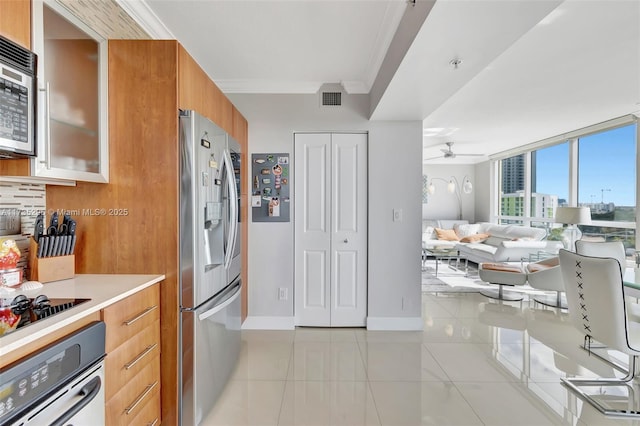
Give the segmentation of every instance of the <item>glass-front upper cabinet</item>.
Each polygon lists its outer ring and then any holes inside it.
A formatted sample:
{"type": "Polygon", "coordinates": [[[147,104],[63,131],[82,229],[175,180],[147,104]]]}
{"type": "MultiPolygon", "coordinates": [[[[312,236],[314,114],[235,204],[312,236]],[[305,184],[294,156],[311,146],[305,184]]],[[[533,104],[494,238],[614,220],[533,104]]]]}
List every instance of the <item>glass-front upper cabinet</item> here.
{"type": "Polygon", "coordinates": [[[33,0],[33,48],[38,56],[38,111],[37,156],[32,164],[32,173],[40,177],[56,178],[96,182],[108,182],[108,174],[107,65],[107,40],[96,33],[54,0],[33,0]]]}

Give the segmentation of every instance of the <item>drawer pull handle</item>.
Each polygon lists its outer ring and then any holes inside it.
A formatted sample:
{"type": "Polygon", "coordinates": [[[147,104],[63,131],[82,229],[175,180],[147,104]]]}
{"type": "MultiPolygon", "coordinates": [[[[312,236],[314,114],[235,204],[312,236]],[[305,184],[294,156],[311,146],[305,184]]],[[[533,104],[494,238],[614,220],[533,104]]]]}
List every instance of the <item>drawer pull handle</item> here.
{"type": "Polygon", "coordinates": [[[141,395],[133,402],[133,404],[125,409],[125,414],[129,415],[138,406],[155,387],[158,383],[158,381],[157,381],[152,384],[148,385],[141,395]]]}
{"type": "Polygon", "coordinates": [[[154,421],[153,419],[153,422],[148,423],[148,426],[156,426],[158,423],[158,419],[157,417],[154,421]]]}
{"type": "Polygon", "coordinates": [[[155,306],[149,307],[135,317],[129,320],[125,321],[124,320],[124,325],[129,326],[133,324],[157,308],[157,305],[153,305],[155,306]]]}
{"type": "Polygon", "coordinates": [[[153,343],[155,344],[149,346],[132,360],[124,365],[126,371],[130,369],[148,354],[154,350],[158,345],[157,343],[153,343]]]}

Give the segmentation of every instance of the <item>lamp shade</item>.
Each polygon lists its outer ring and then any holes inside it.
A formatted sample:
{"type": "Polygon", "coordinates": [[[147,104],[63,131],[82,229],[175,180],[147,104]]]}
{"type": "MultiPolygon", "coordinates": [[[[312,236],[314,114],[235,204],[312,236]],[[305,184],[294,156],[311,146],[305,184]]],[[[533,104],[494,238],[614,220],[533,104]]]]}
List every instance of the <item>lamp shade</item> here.
{"type": "Polygon", "coordinates": [[[555,215],[555,223],[571,224],[573,225],[578,224],[587,225],[591,224],[591,215],[589,207],[557,207],[555,215]]]}
{"type": "Polygon", "coordinates": [[[462,189],[465,194],[469,194],[472,192],[473,188],[473,186],[469,179],[470,178],[465,178],[464,182],[463,183],[462,189]]]}

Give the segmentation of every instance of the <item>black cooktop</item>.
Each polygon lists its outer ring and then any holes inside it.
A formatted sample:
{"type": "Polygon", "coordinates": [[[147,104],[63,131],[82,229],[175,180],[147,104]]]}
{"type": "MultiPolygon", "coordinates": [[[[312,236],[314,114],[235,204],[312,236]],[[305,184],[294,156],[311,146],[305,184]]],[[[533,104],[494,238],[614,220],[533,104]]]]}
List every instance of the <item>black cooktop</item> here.
{"type": "Polygon", "coordinates": [[[9,332],[16,330],[74,307],[92,299],[58,298],[49,299],[46,295],[39,295],[34,298],[29,298],[24,295],[19,295],[13,299],[5,307],[1,308],[3,311],[0,316],[0,320],[13,325],[10,327],[5,326],[0,328],[0,336],[7,334],[9,332]],[[14,324],[17,320],[17,325],[14,324]]]}

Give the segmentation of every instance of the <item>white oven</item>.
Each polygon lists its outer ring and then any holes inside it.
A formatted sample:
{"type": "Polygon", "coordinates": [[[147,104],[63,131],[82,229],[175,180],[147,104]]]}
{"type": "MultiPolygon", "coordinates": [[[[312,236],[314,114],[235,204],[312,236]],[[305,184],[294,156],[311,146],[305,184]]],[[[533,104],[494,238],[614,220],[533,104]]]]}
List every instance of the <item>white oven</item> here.
{"type": "Polygon", "coordinates": [[[64,426],[71,425],[105,425],[104,371],[105,341],[105,323],[95,322],[49,346],[0,370],[0,424],[25,426],[42,425],[64,426]]]}

